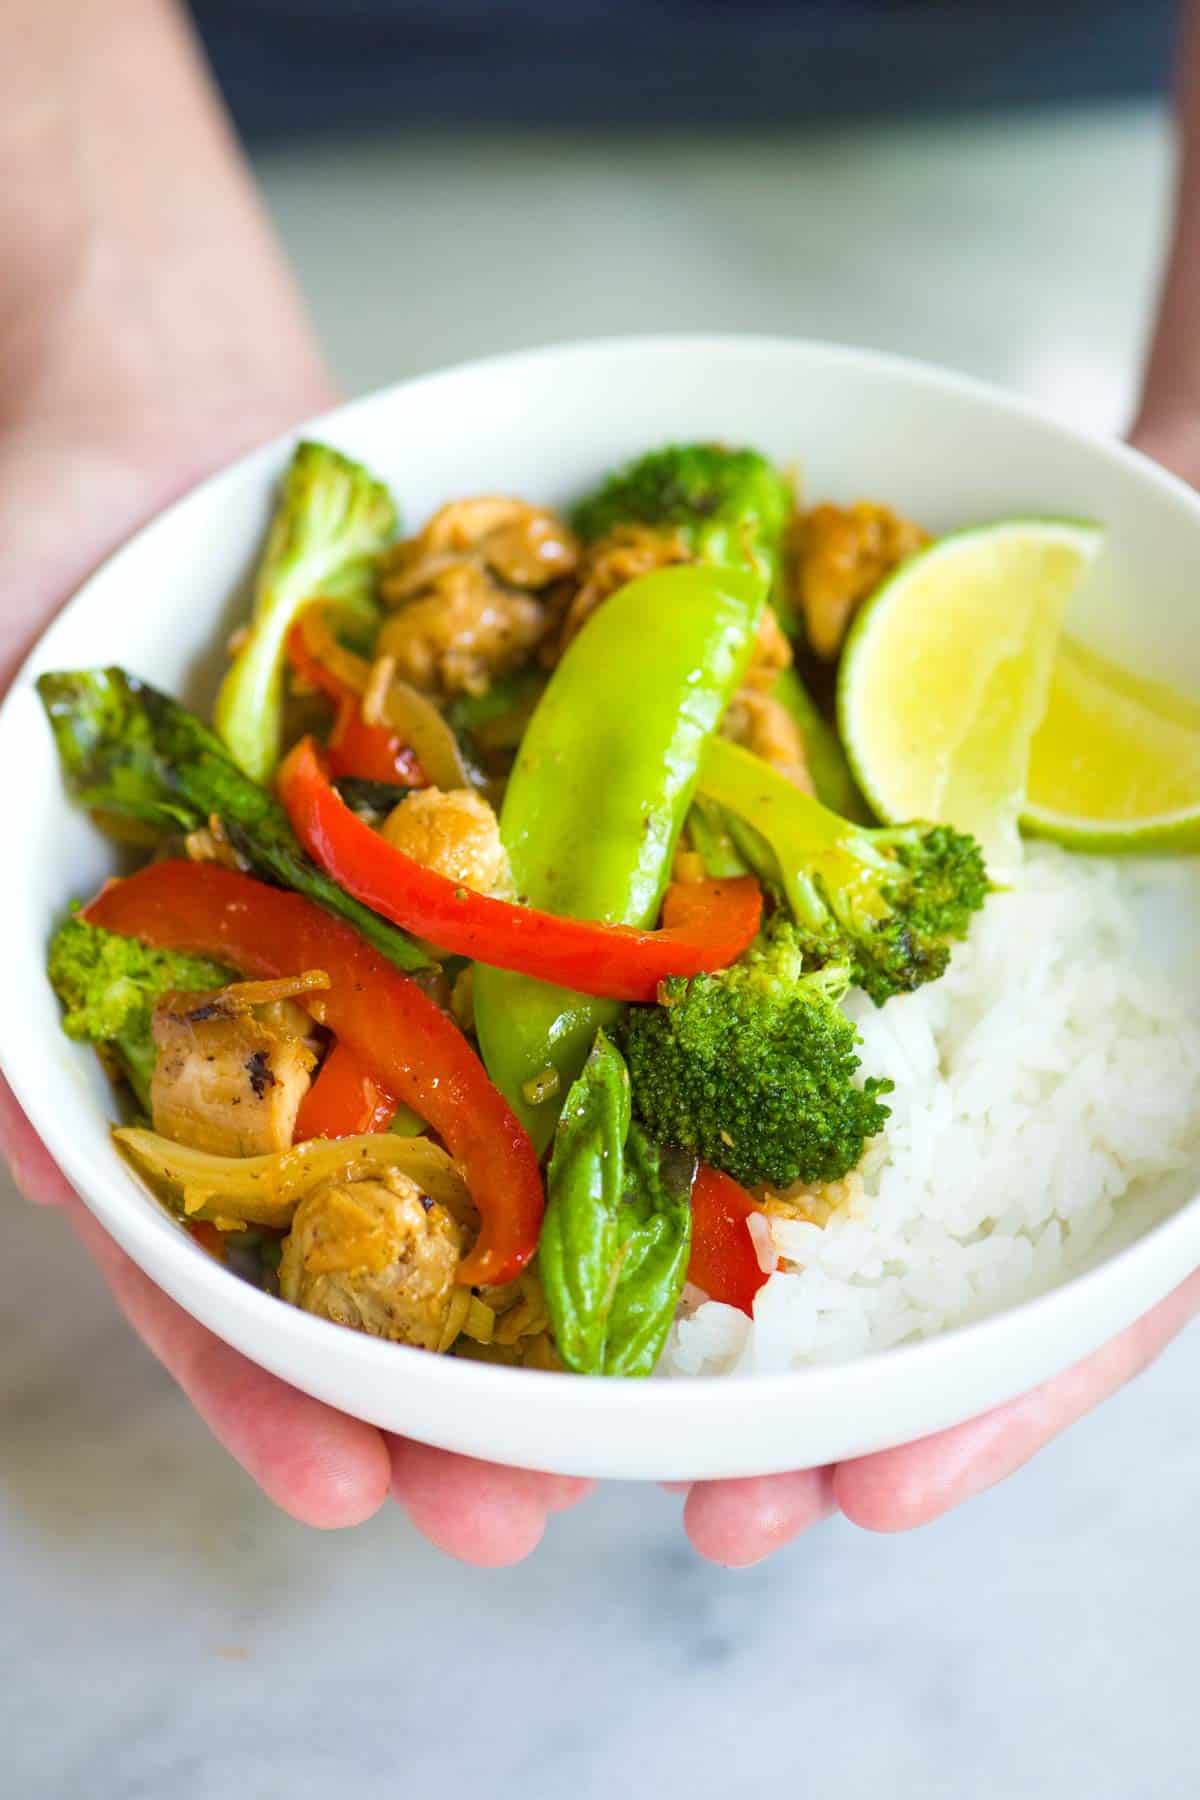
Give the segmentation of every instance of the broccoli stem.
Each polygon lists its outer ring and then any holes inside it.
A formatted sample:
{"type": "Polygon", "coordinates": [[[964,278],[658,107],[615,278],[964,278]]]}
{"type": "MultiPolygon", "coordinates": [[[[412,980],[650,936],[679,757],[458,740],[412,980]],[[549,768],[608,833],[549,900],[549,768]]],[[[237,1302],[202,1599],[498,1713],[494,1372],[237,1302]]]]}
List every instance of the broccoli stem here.
{"type": "Polygon", "coordinates": [[[797,921],[814,926],[828,917],[811,876],[817,868],[836,885],[854,886],[860,875],[859,860],[846,852],[848,836],[856,828],[820,803],[789,784],[781,790],[782,778],[759,758],[724,739],[713,739],[703,759],[699,780],[700,792],[761,833],[774,859],[779,884],[797,921]]]}
{"type": "Polygon", "coordinates": [[[699,792],[727,812],[734,842],[764,879],[782,889],[795,920],[806,932],[809,962],[847,961],[856,981],[878,1005],[939,977],[947,966],[952,941],[962,939],[991,888],[976,840],[950,826],[915,822],[896,828],[868,829],[841,818],[787,781],[784,776],[736,745],[719,738],[708,745],[699,773],[699,792]]]}
{"type": "Polygon", "coordinates": [[[133,818],[165,835],[196,830],[218,816],[232,845],[259,875],[303,895],[355,926],[364,938],[404,972],[431,967],[430,958],[401,931],[349,896],[305,855],[280,804],[269,791],[241,771],[215,736],[190,712],[154,688],[116,667],[103,670],[53,672],[42,675],[36,685],[53,731],[66,784],[74,801],[88,809],[133,818]]]}
{"type": "Polygon", "coordinates": [[[396,531],[396,511],[388,491],[365,468],[325,444],[300,442],[287,471],[256,578],[250,628],[221,686],[214,711],[215,729],[239,766],[258,781],[268,780],[279,758],[282,737],[283,669],[287,634],[304,606],[318,596],[358,611],[370,605],[374,591],[374,562],[396,531]]]}

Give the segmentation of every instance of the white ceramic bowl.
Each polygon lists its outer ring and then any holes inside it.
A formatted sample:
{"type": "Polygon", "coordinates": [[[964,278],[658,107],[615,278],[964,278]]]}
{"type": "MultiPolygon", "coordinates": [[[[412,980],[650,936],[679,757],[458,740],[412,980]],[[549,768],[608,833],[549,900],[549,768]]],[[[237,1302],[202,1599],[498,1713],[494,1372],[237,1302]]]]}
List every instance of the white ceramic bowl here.
{"type": "MultiPolygon", "coordinates": [[[[1015,1395],[1101,1344],[1200,1264],[1200,1207],[1187,1188],[1161,1189],[1129,1208],[1087,1272],[1029,1303],[935,1339],[831,1368],[742,1379],[618,1382],[504,1369],[394,1347],[310,1317],[260,1293],[216,1265],[127,1173],[109,1145],[111,1097],[92,1052],[66,1042],[42,965],[48,933],[71,897],[91,892],[112,866],[99,833],[63,799],[53,747],[30,682],[42,669],[117,662],[194,701],[207,702],[238,590],[253,563],[289,444],[280,442],[208,482],[148,527],[90,580],[41,640],[0,713],[0,765],[8,770],[8,843],[21,846],[0,887],[0,923],[8,985],[0,1023],[0,1062],[20,1101],[90,1208],[143,1269],[208,1328],[289,1382],[354,1415],[458,1452],[549,1470],[619,1477],[700,1478],[778,1471],[869,1452],[951,1424],[1015,1395]]],[[[1194,572],[1200,565],[1200,499],[1130,450],[1080,437],[1013,398],[953,375],[846,348],[774,340],[683,338],[574,345],[478,363],[390,388],[313,423],[312,430],[366,461],[390,482],[410,522],[451,496],[490,489],[564,502],[622,457],[671,438],[724,437],[799,463],[812,495],[884,498],[936,529],[1031,511],[1094,516],[1108,525],[1107,579],[1090,591],[1080,626],[1097,646],[1200,695],[1200,635],[1195,628],[1194,572]]]]}

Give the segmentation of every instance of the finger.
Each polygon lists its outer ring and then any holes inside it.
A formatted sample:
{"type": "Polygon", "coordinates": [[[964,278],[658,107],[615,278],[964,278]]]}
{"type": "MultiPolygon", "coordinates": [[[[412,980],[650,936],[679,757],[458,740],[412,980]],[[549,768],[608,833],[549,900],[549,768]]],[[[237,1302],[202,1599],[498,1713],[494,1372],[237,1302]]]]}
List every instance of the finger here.
{"type": "Polygon", "coordinates": [[[0,1153],[8,1165],[16,1185],[25,1198],[35,1204],[63,1204],[74,1198],[70,1186],[38,1137],[7,1083],[0,1076],[0,1153]]]}
{"type": "Polygon", "coordinates": [[[462,1561],[480,1567],[502,1567],[521,1561],[536,1548],[544,1533],[547,1514],[573,1505],[591,1491],[593,1483],[582,1479],[541,1474],[486,1462],[401,1439],[391,1439],[393,1493],[417,1529],[437,1548],[462,1561]]]}
{"type": "Polygon", "coordinates": [[[758,1562],[828,1515],[833,1509],[831,1472],[823,1468],[780,1475],[694,1484],[684,1506],[684,1525],[693,1547],[705,1558],[729,1568],[747,1567],[758,1562]]]}
{"type": "Polygon", "coordinates": [[[73,1197],[67,1209],[73,1225],[97,1262],[122,1312],[145,1344],[171,1374],[214,1435],[275,1504],[301,1522],[327,1530],[361,1523],[378,1510],[389,1493],[390,1463],[381,1434],[373,1427],[351,1418],[294,1389],[248,1360],[190,1317],[139,1270],[73,1197]]]}
{"type": "Polygon", "coordinates": [[[834,1473],[834,1494],[838,1507],[852,1521],[871,1530],[896,1531],[924,1524],[1015,1472],[1054,1437],[1145,1368],[1200,1309],[1200,1271],[1132,1327],[1068,1371],[1022,1397],[979,1418],[914,1443],[843,1464],[834,1473]]]}

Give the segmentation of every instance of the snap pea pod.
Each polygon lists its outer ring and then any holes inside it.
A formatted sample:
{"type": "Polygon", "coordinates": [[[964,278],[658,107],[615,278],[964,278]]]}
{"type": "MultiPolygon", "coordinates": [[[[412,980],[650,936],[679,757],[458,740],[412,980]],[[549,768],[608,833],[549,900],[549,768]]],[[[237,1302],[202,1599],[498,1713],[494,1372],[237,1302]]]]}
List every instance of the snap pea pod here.
{"type": "MultiPolygon", "coordinates": [[[[691,800],[700,757],[745,670],[764,597],[762,578],[735,570],[686,566],[657,571],[628,585],[605,602],[571,644],[546,688],[520,746],[501,813],[501,831],[511,862],[517,895],[530,905],[571,917],[646,926],[657,916],[682,822],[691,800]]],[[[581,995],[525,976],[480,966],[475,981],[475,1024],[487,1069],[541,1150],[549,1143],[563,1098],[582,1068],[599,1027],[613,1023],[618,1003],[581,995]]]]}
{"type": "Polygon", "coordinates": [[[630,1086],[624,1059],[600,1031],[580,1077],[572,1086],[557,1131],[547,1177],[547,1206],[539,1247],[539,1271],[560,1354],[566,1366],[577,1373],[628,1376],[649,1376],[658,1358],[686,1277],[691,1237],[690,1188],[694,1167],[664,1163],[658,1150],[630,1120],[630,1086]]]}
{"type": "Polygon", "coordinates": [[[583,1073],[572,1087],[557,1128],[554,1151],[547,1172],[547,1207],[539,1240],[538,1271],[554,1327],[556,1345],[566,1366],[578,1372],[596,1372],[603,1366],[608,1310],[618,1247],[617,1223],[624,1183],[623,1152],[631,1121],[630,1083],[623,1058],[602,1031],[598,1033],[583,1073]]]}
{"type": "Polygon", "coordinates": [[[846,756],[836,732],[820,711],[794,667],[789,666],[780,673],[772,690],[773,696],[784,708],[799,727],[804,743],[808,768],[816,794],[823,804],[843,817],[857,822],[871,823],[872,817],[855,782],[846,756]]]}
{"type": "MultiPolygon", "coordinates": [[[[785,531],[795,503],[790,480],[758,451],[703,442],[670,445],[645,455],[615,472],[576,508],[573,524],[588,543],[620,527],[640,526],[672,533],[696,561],[708,565],[752,569],[770,584],[770,600],[788,636],[795,636],[800,625],[782,563],[785,531]]],[[[800,729],[814,786],[822,801],[846,817],[870,821],[835,732],[823,716],[794,666],[781,672],[772,694],[800,729]]]]}
{"type": "Polygon", "coordinates": [[[696,1171],[696,1158],[673,1150],[663,1153],[635,1121],[626,1142],[626,1180],[623,1209],[618,1226],[620,1266],[609,1309],[603,1373],[612,1376],[640,1377],[651,1374],[658,1360],[687,1277],[692,1237],[691,1190],[696,1171]]]}

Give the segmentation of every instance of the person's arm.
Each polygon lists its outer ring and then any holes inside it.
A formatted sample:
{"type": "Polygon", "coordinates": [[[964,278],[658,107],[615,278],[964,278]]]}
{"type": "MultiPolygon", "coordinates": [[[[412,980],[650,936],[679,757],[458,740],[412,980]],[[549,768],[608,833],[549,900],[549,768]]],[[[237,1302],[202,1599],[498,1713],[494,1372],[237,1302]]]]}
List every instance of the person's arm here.
{"type": "Polygon", "coordinates": [[[19,556],[25,580],[6,584],[3,644],[5,666],[90,566],[171,496],[214,467],[329,401],[331,391],[296,294],[183,22],[163,0],[7,0],[0,23],[0,541],[5,561],[19,556]]]}
{"type": "MultiPolygon", "coordinates": [[[[10,0],[0,19],[0,556],[8,577],[0,637],[0,667],[10,670],[27,642],[103,554],[191,480],[324,404],[329,388],[299,304],[188,36],[168,0],[10,0]]],[[[200,1328],[137,1270],[88,1217],[0,1084],[0,1144],[28,1196],[67,1207],[128,1317],[225,1444],[281,1506],[316,1525],[349,1524],[374,1512],[390,1485],[417,1524],[439,1547],[479,1564],[510,1561],[532,1549],[549,1513],[577,1498],[587,1484],[511,1471],[391,1440],[287,1388],[200,1328]]],[[[892,1530],[922,1522],[1003,1476],[1149,1360],[1200,1305],[1199,1276],[1103,1352],[1013,1405],[934,1438],[833,1469],[691,1488],[684,1514],[690,1538],[702,1553],[729,1565],[755,1561],[836,1506],[863,1525],[892,1530]]],[[[1141,441],[1183,472],[1200,475],[1200,345],[1189,327],[1189,297],[1200,300],[1200,151],[1181,184],[1180,223],[1138,430],[1141,441]]],[[[1195,112],[1200,80],[1185,84],[1195,112]]]]}
{"type": "Polygon", "coordinates": [[[1176,110],[1179,147],[1171,235],[1138,408],[1130,437],[1141,449],[1190,481],[1200,481],[1200,0],[1187,0],[1182,17],[1176,87],[1176,110]]]}
{"type": "MultiPolygon", "coordinates": [[[[333,394],[299,300],[188,29],[168,0],[7,0],[0,12],[0,563],[5,575],[0,628],[0,685],[6,682],[33,637],[97,562],[167,501],[213,469],[328,404],[333,394]]],[[[536,1544],[548,1513],[578,1497],[587,1484],[504,1470],[392,1440],[290,1388],[237,1354],[185,1314],[126,1258],[82,1207],[0,1082],[0,1148],[29,1199],[63,1206],[131,1323],[225,1445],[276,1502],[299,1519],[324,1527],[356,1523],[394,1492],[426,1535],[453,1554],[481,1563],[511,1562],[536,1544]]]]}
{"type": "MultiPolygon", "coordinates": [[[[831,1468],[745,1481],[695,1484],[685,1504],[685,1524],[695,1547],[716,1562],[738,1567],[757,1561],[835,1509],[866,1528],[893,1532],[926,1523],[1016,1471],[1057,1435],[1143,1369],[1200,1310],[1200,1272],[1125,1333],[1063,1375],[996,1411],[927,1439],[831,1468]]],[[[1200,485],[1200,0],[1189,0],[1180,41],[1177,104],[1180,153],[1172,237],[1131,441],[1185,479],[1200,485]]]]}

